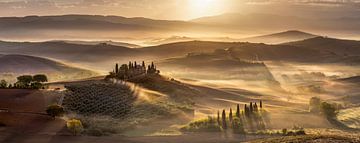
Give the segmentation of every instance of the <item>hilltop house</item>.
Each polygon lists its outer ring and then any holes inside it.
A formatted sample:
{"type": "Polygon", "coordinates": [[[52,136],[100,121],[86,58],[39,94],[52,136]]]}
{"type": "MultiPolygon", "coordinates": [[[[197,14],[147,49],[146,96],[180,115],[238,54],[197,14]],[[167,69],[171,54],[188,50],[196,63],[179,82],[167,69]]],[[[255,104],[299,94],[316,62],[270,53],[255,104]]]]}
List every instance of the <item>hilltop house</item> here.
{"type": "Polygon", "coordinates": [[[156,69],[156,67],[152,61],[151,65],[148,65],[146,69],[146,67],[145,63],[143,60],[142,64],[137,64],[137,62],[131,62],[130,60],[129,64],[124,64],[119,67],[119,66],[120,65],[116,64],[114,69],[110,74],[109,76],[112,78],[116,78],[124,80],[140,77],[148,75],[156,75],[160,73],[160,71],[156,69]]]}

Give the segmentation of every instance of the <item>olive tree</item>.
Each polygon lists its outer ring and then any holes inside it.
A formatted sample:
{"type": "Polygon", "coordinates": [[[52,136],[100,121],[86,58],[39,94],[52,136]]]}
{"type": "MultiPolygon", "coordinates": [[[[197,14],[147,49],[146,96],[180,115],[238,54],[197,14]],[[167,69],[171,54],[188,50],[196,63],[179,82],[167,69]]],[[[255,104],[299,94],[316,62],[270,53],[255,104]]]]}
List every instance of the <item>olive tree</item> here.
{"type": "Polygon", "coordinates": [[[80,120],[74,119],[70,119],[72,120],[68,120],[66,124],[67,128],[67,129],[71,131],[73,135],[77,135],[81,133],[84,129],[82,124],[80,120]]]}
{"type": "Polygon", "coordinates": [[[43,82],[47,82],[48,80],[47,76],[43,74],[38,74],[33,76],[33,81],[41,83],[43,82]]]}
{"type": "Polygon", "coordinates": [[[1,80],[0,83],[0,88],[7,88],[8,84],[5,80],[1,80]]]}
{"type": "Polygon", "coordinates": [[[47,107],[46,112],[48,115],[53,117],[53,118],[57,117],[62,116],[65,112],[63,107],[59,105],[51,105],[47,107]]]}

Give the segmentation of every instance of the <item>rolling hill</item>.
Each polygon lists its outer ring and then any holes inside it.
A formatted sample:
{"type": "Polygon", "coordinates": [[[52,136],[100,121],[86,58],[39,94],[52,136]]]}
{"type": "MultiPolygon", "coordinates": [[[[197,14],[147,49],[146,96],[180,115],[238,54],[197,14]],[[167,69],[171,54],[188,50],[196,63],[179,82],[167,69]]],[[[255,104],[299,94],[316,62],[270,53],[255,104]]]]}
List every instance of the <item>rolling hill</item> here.
{"type": "Polygon", "coordinates": [[[85,62],[94,62],[113,59],[116,58],[120,58],[123,56],[132,56],[136,54],[138,50],[131,48],[111,45],[104,43],[97,44],[95,45],[91,44],[87,45],[83,44],[76,44],[65,42],[60,41],[42,42],[6,42],[2,41],[4,42],[0,42],[0,48],[1,46],[0,52],[4,53],[13,54],[19,54],[39,56],[48,57],[70,62],[82,61],[85,62]]]}
{"type": "Polygon", "coordinates": [[[167,71],[171,71],[171,73],[181,75],[186,72],[185,77],[194,76],[194,78],[217,79],[236,79],[260,81],[263,80],[272,81],[276,81],[264,63],[257,62],[247,61],[240,59],[233,55],[231,51],[222,49],[218,49],[211,53],[190,53],[187,55],[182,57],[172,58],[161,61],[158,65],[164,69],[169,68],[167,71]]]}
{"type": "MultiPolygon", "coordinates": [[[[354,35],[358,34],[360,20],[357,18],[349,18],[343,17],[324,19],[315,19],[291,16],[274,15],[257,13],[250,14],[228,13],[226,14],[208,17],[204,17],[188,21],[172,20],[159,20],[140,17],[129,18],[120,16],[82,15],[68,15],[46,16],[7,17],[0,17],[0,38],[11,40],[32,40],[41,41],[57,39],[82,39],[102,41],[103,40],[146,39],[151,38],[160,39],[174,35],[178,35],[186,37],[193,35],[199,35],[196,37],[219,37],[230,36],[236,38],[251,35],[269,33],[278,31],[282,31],[290,29],[300,29],[308,31],[323,31],[329,33],[343,34],[350,33],[354,35]]],[[[271,42],[277,42],[276,40],[271,42]]]]}
{"type": "Polygon", "coordinates": [[[57,41],[52,41],[55,42],[63,42],[73,44],[77,44],[90,45],[94,45],[105,44],[117,46],[124,47],[135,48],[139,48],[142,46],[138,45],[124,42],[110,41],[112,40],[106,41],[76,41],[66,40],[62,41],[61,40],[57,41]]]}
{"type": "Polygon", "coordinates": [[[125,30],[148,30],[151,28],[162,28],[179,26],[183,26],[189,23],[182,21],[155,20],[141,17],[128,18],[120,16],[112,16],[90,15],[59,15],[57,16],[37,16],[15,17],[6,17],[0,18],[2,30],[19,29],[55,29],[57,28],[65,30],[67,29],[84,30],[90,29],[101,30],[116,30],[120,29],[125,30]]]}
{"type": "MultiPolygon", "coordinates": [[[[130,60],[135,60],[158,61],[171,58],[184,56],[190,53],[211,53],[217,49],[227,49],[233,56],[243,60],[254,61],[286,61],[312,63],[339,63],[352,64],[356,65],[360,63],[360,42],[358,41],[337,39],[324,37],[314,37],[314,38],[274,45],[258,43],[238,42],[223,42],[201,41],[192,41],[173,43],[147,47],[137,48],[131,48],[103,43],[99,44],[89,43],[84,43],[78,44],[58,41],[44,42],[8,42],[0,41],[0,53],[9,54],[20,54],[54,58],[62,61],[80,64],[86,64],[87,67],[96,68],[103,71],[105,67],[109,67],[116,62],[122,62],[126,63],[130,60]]],[[[313,35],[295,31],[288,31],[288,32],[262,36],[266,38],[273,36],[291,35],[295,38],[313,35]]]]}
{"type": "Polygon", "coordinates": [[[295,46],[301,48],[301,49],[306,48],[319,51],[321,54],[323,59],[329,63],[345,63],[349,64],[356,65],[360,63],[360,41],[339,39],[324,37],[314,37],[316,38],[312,38],[300,41],[292,42],[288,43],[284,43],[284,45],[290,45],[295,46]]]}
{"type": "Polygon", "coordinates": [[[247,31],[266,31],[271,32],[278,31],[282,31],[286,29],[302,29],[308,31],[320,31],[335,32],[339,33],[347,31],[347,32],[358,33],[359,29],[360,19],[357,17],[344,17],[322,18],[313,18],[297,16],[291,16],[274,14],[254,13],[245,14],[239,13],[226,13],[224,14],[206,17],[203,17],[196,19],[190,21],[200,24],[225,27],[240,30],[244,32],[247,31]]]}
{"type": "Polygon", "coordinates": [[[98,75],[98,74],[89,70],[74,67],[55,61],[48,59],[38,57],[22,55],[0,55],[0,74],[5,78],[11,80],[15,80],[15,76],[26,74],[46,74],[50,81],[67,80],[81,79],[98,75]]]}
{"type": "Polygon", "coordinates": [[[110,40],[140,38],[144,38],[162,35],[171,32],[179,32],[188,31],[190,32],[196,29],[205,29],[199,24],[190,22],[182,21],[157,20],[140,17],[136,17],[130,18],[119,16],[84,15],[60,15],[56,16],[37,16],[15,17],[0,17],[0,37],[3,39],[28,39],[32,40],[34,39],[38,40],[65,39],[97,39],[110,40]],[[32,33],[36,32],[36,34],[32,33]]]}
{"type": "Polygon", "coordinates": [[[288,31],[277,33],[267,35],[252,37],[241,39],[240,41],[255,43],[261,43],[272,44],[276,44],[288,42],[298,41],[313,38],[318,36],[312,34],[300,31],[295,30],[291,30],[289,31],[288,31]]]}

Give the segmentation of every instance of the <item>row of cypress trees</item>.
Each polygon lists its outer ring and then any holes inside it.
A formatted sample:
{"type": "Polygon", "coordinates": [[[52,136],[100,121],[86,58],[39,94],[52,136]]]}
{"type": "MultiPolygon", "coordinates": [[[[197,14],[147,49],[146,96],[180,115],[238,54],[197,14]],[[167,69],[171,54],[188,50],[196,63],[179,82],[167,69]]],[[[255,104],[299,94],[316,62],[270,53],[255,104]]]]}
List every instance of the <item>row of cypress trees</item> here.
{"type": "Polygon", "coordinates": [[[261,100],[260,99],[259,105],[255,102],[256,103],[250,102],[250,104],[249,105],[245,104],[244,107],[244,108],[241,112],[240,108],[240,104],[237,104],[235,115],[236,116],[234,116],[232,108],[230,108],[228,116],[227,117],[225,109],[222,110],[222,114],[220,116],[220,111],[217,112],[217,121],[219,125],[220,126],[224,129],[227,129],[229,125],[227,125],[229,122],[233,129],[236,128],[242,128],[242,130],[244,125],[244,121],[243,117],[246,117],[247,119],[251,119],[251,115],[252,115],[258,112],[263,109],[263,104],[261,100]],[[242,116],[243,114],[244,116],[242,116]]]}

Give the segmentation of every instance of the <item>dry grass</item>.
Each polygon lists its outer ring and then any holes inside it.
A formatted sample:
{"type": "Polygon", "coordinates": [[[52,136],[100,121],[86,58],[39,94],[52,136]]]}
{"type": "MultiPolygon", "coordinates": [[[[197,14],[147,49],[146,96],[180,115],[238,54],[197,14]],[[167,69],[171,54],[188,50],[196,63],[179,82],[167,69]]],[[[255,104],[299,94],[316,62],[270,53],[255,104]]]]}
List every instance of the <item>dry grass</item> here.
{"type": "Polygon", "coordinates": [[[352,143],[359,142],[359,140],[342,136],[332,135],[306,135],[302,136],[293,136],[279,137],[264,139],[252,141],[250,142],[255,143],[295,143],[320,143],[318,142],[325,143],[352,143]]]}

